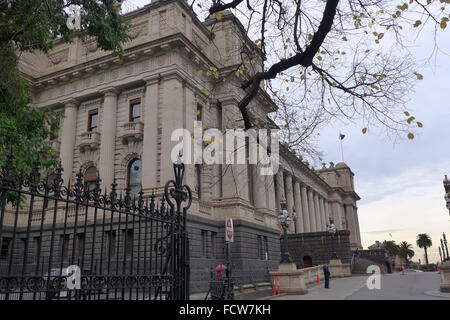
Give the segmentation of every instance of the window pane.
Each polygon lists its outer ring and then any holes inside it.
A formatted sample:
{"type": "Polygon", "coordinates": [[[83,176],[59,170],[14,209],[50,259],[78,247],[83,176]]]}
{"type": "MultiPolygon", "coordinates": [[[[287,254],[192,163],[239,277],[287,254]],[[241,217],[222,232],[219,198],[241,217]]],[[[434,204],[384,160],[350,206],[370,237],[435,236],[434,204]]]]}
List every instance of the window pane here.
{"type": "Polygon", "coordinates": [[[129,171],[129,183],[130,187],[134,185],[140,185],[141,183],[142,171],[141,160],[137,159],[130,164],[129,171]]]}
{"type": "Polygon", "coordinates": [[[131,119],[134,123],[134,121],[138,121],[140,119],[141,107],[140,103],[136,103],[138,104],[133,104],[131,108],[131,119]]]}
{"type": "Polygon", "coordinates": [[[88,117],[90,117],[89,123],[90,131],[97,131],[98,115],[98,113],[94,113],[96,114],[92,114],[88,117]]]}

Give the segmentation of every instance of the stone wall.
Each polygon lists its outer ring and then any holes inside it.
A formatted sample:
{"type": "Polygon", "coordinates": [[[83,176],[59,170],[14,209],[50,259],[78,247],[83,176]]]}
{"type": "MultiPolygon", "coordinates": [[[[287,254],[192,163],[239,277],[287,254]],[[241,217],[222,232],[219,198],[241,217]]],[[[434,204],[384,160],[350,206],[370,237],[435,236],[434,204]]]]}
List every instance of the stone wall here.
{"type": "MultiPolygon", "coordinates": [[[[311,257],[313,267],[314,266],[329,263],[332,255],[332,237],[326,232],[310,232],[312,233],[292,234],[288,234],[288,240],[289,252],[294,262],[297,266],[297,268],[304,268],[303,258],[308,256],[311,257]]],[[[335,240],[336,252],[339,259],[341,259],[342,263],[350,263],[351,259],[350,241],[349,237],[351,233],[347,230],[339,230],[335,236],[335,240]]],[[[283,240],[281,237],[281,244],[283,240]]]]}
{"type": "MultiPolygon", "coordinates": [[[[277,269],[280,258],[279,235],[279,230],[275,230],[242,220],[233,220],[234,230],[234,241],[231,245],[231,257],[232,277],[235,284],[249,284],[269,281],[269,272],[277,269]],[[260,240],[262,240],[262,252],[258,249],[260,240]],[[267,249],[264,247],[267,242],[267,249]],[[266,243],[264,239],[268,239],[266,243]]],[[[191,293],[204,292],[208,290],[210,278],[215,276],[215,269],[217,265],[226,263],[225,256],[225,221],[215,221],[194,215],[188,216],[188,232],[190,252],[190,289],[191,293]],[[211,235],[215,235],[215,241],[214,250],[212,247],[211,235]],[[205,244],[201,245],[206,233],[206,252],[204,252],[205,244]]]]}

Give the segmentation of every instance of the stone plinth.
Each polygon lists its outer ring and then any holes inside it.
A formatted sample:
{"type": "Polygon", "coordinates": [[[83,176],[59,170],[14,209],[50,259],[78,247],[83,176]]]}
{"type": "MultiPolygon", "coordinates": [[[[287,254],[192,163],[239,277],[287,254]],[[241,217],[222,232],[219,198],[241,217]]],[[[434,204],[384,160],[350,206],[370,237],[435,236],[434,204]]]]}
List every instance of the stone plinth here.
{"type": "Polygon", "coordinates": [[[440,265],[441,276],[441,280],[440,291],[443,292],[450,292],[450,261],[447,261],[440,265]]]}
{"type": "Polygon", "coordinates": [[[305,283],[304,275],[304,271],[300,269],[297,269],[295,263],[290,264],[280,264],[278,270],[270,273],[271,278],[275,277],[279,277],[280,293],[293,294],[306,294],[308,291],[307,287],[305,283]]]}
{"type": "Polygon", "coordinates": [[[329,266],[330,274],[331,272],[331,277],[335,278],[344,277],[350,277],[351,273],[350,264],[342,264],[342,263],[340,259],[336,259],[334,260],[330,260],[329,266]]]}

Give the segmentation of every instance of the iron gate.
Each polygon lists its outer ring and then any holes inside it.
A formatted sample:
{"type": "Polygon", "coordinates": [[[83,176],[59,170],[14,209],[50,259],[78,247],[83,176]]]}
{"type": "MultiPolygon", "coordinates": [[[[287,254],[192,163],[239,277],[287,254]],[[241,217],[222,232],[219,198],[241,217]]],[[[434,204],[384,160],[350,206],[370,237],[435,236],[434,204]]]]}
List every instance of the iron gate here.
{"type": "Polygon", "coordinates": [[[56,170],[52,179],[41,177],[40,162],[36,160],[32,172],[26,176],[17,173],[14,167],[14,155],[10,153],[0,175],[0,238],[1,242],[0,263],[0,300],[40,300],[44,299],[101,300],[119,299],[124,300],[160,300],[164,299],[179,300],[188,299],[189,259],[186,225],[186,216],[192,197],[189,187],[183,184],[184,166],[180,158],[174,165],[175,180],[168,181],[160,198],[154,195],[144,196],[142,190],[133,196],[128,187],[123,192],[117,191],[117,183],[113,183],[109,191],[100,189],[100,177],[91,189],[86,185],[80,170],[73,185],[63,183],[61,165],[56,170]]]}

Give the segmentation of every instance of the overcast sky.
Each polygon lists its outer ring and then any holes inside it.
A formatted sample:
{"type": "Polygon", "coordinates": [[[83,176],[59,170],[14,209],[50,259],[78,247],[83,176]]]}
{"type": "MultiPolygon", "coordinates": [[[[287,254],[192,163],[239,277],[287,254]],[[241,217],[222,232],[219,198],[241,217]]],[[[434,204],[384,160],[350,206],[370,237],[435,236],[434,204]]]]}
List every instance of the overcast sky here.
{"type": "MultiPolygon", "coordinates": [[[[428,233],[432,238],[433,246],[429,251],[429,260],[436,262],[439,257],[438,246],[443,232],[450,236],[449,212],[445,206],[443,182],[444,174],[450,175],[450,110],[449,105],[450,83],[450,57],[442,53],[419,69],[425,79],[416,82],[415,92],[412,96],[408,108],[417,119],[423,123],[424,127],[418,131],[414,140],[391,141],[386,139],[384,131],[371,129],[363,136],[361,132],[362,125],[358,124],[332,123],[321,132],[319,147],[325,154],[324,161],[341,162],[341,151],[338,136],[340,130],[347,136],[343,139],[344,159],[355,174],[355,188],[361,199],[358,203],[358,210],[362,241],[365,248],[376,241],[393,240],[397,242],[406,241],[414,246],[415,256],[412,260],[424,259],[424,251],[416,246],[417,233],[428,233]]],[[[410,48],[418,63],[423,64],[430,53],[430,46],[434,44],[431,36],[422,37],[410,48]]],[[[437,40],[441,50],[450,54],[450,37],[447,30],[438,32],[437,40]]]]}
{"type": "MultiPolygon", "coordinates": [[[[361,199],[358,203],[358,210],[362,244],[366,248],[377,240],[393,240],[397,242],[406,241],[414,246],[415,254],[414,261],[424,260],[423,250],[416,247],[417,233],[428,233],[432,238],[433,246],[429,251],[430,262],[436,262],[439,257],[438,248],[443,231],[450,237],[450,216],[445,206],[443,182],[444,174],[450,175],[450,110],[449,106],[450,80],[450,43],[449,30],[438,30],[436,41],[444,53],[438,53],[433,60],[426,62],[430,55],[434,40],[430,30],[425,30],[410,46],[410,50],[420,67],[416,70],[424,76],[424,80],[416,82],[415,90],[407,109],[425,126],[417,132],[414,140],[405,139],[398,141],[387,140],[382,129],[371,128],[364,136],[361,132],[363,125],[358,123],[331,123],[320,132],[319,149],[324,152],[324,163],[332,162],[336,163],[341,161],[341,151],[338,136],[339,130],[347,136],[343,139],[344,159],[355,174],[355,188],[361,199]]],[[[151,2],[144,0],[125,0],[124,12],[151,2]]]]}

